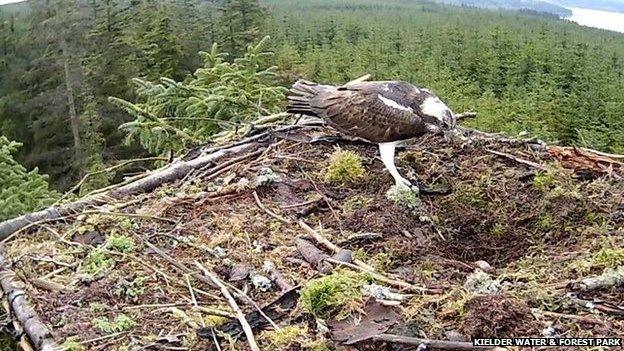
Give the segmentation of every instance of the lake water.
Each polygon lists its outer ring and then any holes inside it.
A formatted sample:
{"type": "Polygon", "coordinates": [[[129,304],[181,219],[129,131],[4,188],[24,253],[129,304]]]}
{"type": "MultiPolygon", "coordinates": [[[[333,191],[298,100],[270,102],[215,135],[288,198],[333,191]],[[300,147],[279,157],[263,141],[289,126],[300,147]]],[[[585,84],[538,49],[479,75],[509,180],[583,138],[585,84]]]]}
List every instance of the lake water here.
{"type": "Polygon", "coordinates": [[[569,8],[572,12],[572,16],[566,18],[581,25],[609,30],[624,33],[624,13],[606,11],[589,9],[571,7],[569,8]]]}

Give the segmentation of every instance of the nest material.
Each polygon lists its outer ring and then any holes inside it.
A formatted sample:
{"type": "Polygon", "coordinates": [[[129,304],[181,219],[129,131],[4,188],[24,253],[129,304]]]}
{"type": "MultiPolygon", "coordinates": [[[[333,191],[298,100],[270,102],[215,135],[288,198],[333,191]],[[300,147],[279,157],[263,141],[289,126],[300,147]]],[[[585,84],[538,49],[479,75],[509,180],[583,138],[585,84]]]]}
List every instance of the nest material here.
{"type": "MultiPolygon", "coordinates": [[[[321,270],[332,270],[326,259],[336,252],[316,252],[318,266],[308,264],[297,249],[302,239],[312,242],[299,223],[305,223],[332,243],[339,243],[363,264],[384,275],[425,289],[403,302],[396,328],[389,331],[418,339],[421,335],[444,340],[448,332],[461,332],[467,338],[496,330],[496,336],[532,336],[547,327],[567,337],[624,335],[624,324],[618,316],[618,302],[624,300],[624,291],[620,285],[575,292],[573,283],[621,264],[624,186],[600,172],[578,179],[574,169],[566,169],[541,145],[477,138],[444,140],[427,138],[408,144],[396,161],[402,172],[428,189],[446,189],[421,193],[419,212],[392,202],[384,196],[393,181],[376,158],[375,146],[342,141],[340,147],[361,155],[366,171],[363,180],[341,185],[326,183],[324,173],[335,145],[325,142],[309,143],[318,136],[315,130],[304,129],[253,139],[218,150],[219,159],[207,154],[194,159],[164,178],[155,173],[141,180],[146,187],[131,186],[135,191],[95,202],[84,202],[79,208],[63,205],[56,216],[25,227],[6,244],[5,251],[26,282],[24,289],[35,310],[58,344],[73,336],[87,349],[169,345],[194,349],[212,348],[214,340],[197,337],[199,328],[219,325],[233,318],[227,302],[195,269],[197,261],[228,283],[231,291],[247,291],[248,299],[239,294],[238,302],[247,315],[276,300],[285,291],[279,286],[303,286],[321,270]],[[489,274],[500,283],[499,298],[477,298],[463,288],[466,280],[479,261],[491,264],[489,274]],[[477,318],[483,301],[512,301],[523,309],[511,309],[504,303],[492,304],[491,314],[503,316],[510,310],[528,313],[530,307],[545,312],[514,324],[511,318],[477,318]],[[273,278],[274,286],[267,289],[254,288],[250,277],[259,275],[273,278]],[[255,182],[269,169],[278,176],[271,182],[255,182]],[[603,302],[601,311],[577,301],[603,302]],[[115,324],[121,314],[135,323],[115,324]]],[[[324,342],[311,315],[300,307],[279,315],[278,325],[298,325],[301,332],[289,340],[256,331],[259,346],[276,349],[305,348],[324,342]]],[[[361,341],[361,347],[396,340],[391,335],[361,341]]],[[[245,349],[247,342],[238,340],[237,349],[245,349]]]]}

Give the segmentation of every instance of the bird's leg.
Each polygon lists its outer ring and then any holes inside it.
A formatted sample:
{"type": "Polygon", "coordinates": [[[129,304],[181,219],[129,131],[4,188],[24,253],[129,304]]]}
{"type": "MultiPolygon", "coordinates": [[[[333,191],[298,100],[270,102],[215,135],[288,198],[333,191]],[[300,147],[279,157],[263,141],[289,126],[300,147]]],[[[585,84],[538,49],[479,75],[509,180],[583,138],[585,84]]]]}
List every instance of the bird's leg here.
{"type": "Polygon", "coordinates": [[[389,142],[387,143],[380,143],[379,146],[380,154],[382,161],[387,169],[395,180],[397,186],[404,186],[411,187],[411,183],[400,175],[396,167],[394,162],[395,148],[397,144],[396,142],[389,142]]]}

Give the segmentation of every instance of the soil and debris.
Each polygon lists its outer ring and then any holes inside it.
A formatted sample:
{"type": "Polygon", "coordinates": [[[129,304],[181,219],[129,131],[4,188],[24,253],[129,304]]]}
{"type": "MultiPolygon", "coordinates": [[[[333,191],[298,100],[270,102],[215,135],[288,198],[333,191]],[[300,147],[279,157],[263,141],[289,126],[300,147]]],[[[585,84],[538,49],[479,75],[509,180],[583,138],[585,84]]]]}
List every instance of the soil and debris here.
{"type": "Polygon", "coordinates": [[[393,182],[379,158],[376,146],[340,139],[330,142],[320,136],[334,133],[320,128],[286,132],[258,143],[259,151],[215,176],[196,171],[173,184],[164,184],[154,191],[89,209],[57,221],[36,225],[13,236],[3,247],[12,269],[27,284],[25,289],[40,318],[51,328],[54,339],[69,350],[209,350],[250,349],[233,310],[218,288],[199,278],[202,267],[214,273],[229,288],[248,320],[261,350],[286,350],[423,349],[374,339],[380,333],[428,339],[468,341],[473,337],[547,336],[552,337],[611,337],[624,335],[624,186],[611,163],[609,167],[565,168],[589,163],[585,159],[572,163],[573,152],[555,152],[538,143],[482,139],[428,137],[408,143],[396,157],[401,173],[420,186],[420,195],[386,196],[393,182]],[[341,250],[334,253],[302,228],[302,222],[341,250]],[[389,279],[381,282],[370,271],[389,279]]]}

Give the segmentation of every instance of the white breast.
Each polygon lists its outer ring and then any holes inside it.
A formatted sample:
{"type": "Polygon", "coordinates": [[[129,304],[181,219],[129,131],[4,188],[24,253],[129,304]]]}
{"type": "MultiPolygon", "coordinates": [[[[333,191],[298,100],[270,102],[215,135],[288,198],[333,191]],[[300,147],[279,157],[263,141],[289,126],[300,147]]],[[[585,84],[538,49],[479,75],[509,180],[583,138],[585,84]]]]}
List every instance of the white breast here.
{"type": "Polygon", "coordinates": [[[435,117],[442,122],[445,121],[442,119],[446,116],[447,112],[451,112],[450,108],[445,104],[437,97],[427,97],[424,101],[420,106],[421,111],[425,114],[431,116],[435,117]]]}
{"type": "Polygon", "coordinates": [[[400,110],[412,112],[413,111],[410,107],[404,106],[391,99],[386,98],[378,93],[378,98],[386,105],[393,108],[400,109],[400,110]]]}

